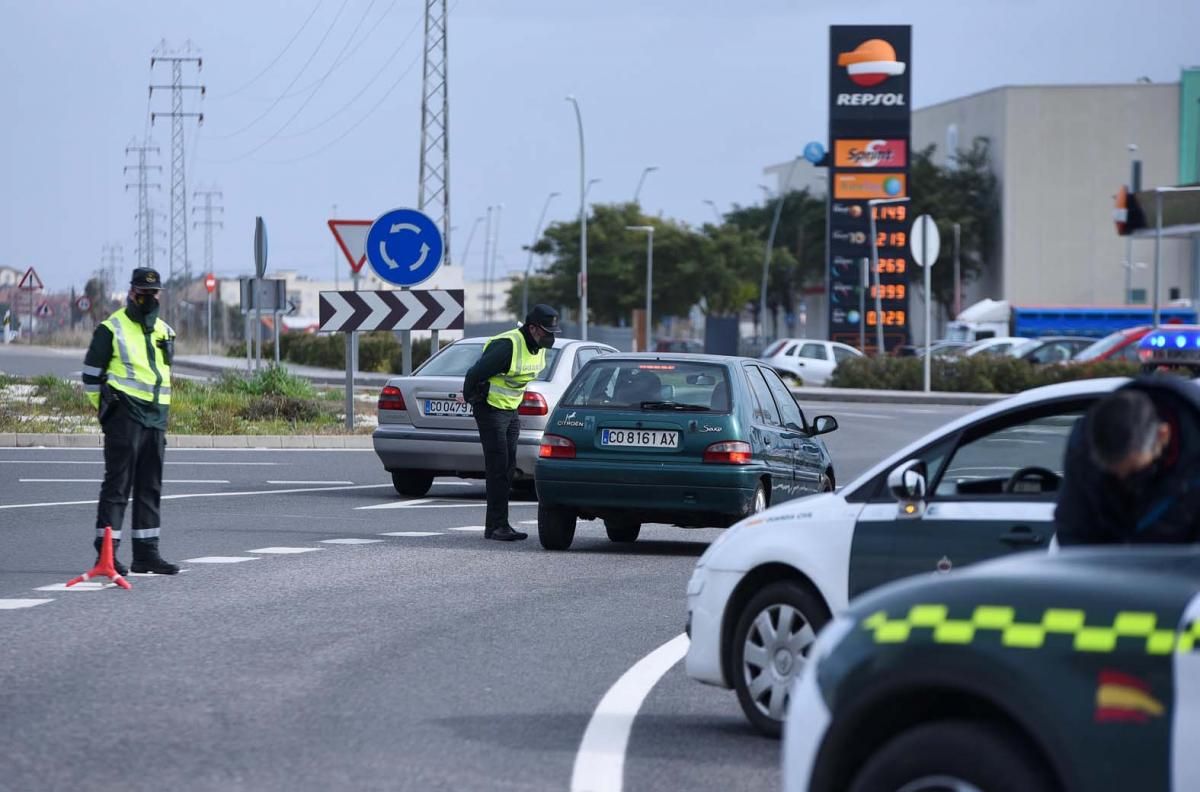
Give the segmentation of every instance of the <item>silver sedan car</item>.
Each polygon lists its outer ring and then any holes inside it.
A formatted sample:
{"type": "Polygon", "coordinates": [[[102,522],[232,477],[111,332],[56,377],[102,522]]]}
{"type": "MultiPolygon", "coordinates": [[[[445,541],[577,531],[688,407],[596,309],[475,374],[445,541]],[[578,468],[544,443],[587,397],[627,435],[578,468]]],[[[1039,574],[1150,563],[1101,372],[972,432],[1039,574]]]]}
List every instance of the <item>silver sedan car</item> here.
{"type": "MultiPolygon", "coordinates": [[[[398,494],[419,498],[428,492],[435,476],[455,476],[463,478],[483,478],[485,472],[482,448],[470,405],[459,400],[467,371],[481,355],[488,338],[465,338],[444,348],[409,376],[389,378],[378,400],[379,427],[373,434],[373,446],[385,469],[390,472],[398,494]]],[[[618,351],[601,343],[559,338],[547,354],[547,365],[537,379],[528,385],[523,403],[519,407],[521,430],[518,444],[515,486],[532,490],[535,464],[545,424],[572,378],[586,362],[599,355],[618,351]]]]}

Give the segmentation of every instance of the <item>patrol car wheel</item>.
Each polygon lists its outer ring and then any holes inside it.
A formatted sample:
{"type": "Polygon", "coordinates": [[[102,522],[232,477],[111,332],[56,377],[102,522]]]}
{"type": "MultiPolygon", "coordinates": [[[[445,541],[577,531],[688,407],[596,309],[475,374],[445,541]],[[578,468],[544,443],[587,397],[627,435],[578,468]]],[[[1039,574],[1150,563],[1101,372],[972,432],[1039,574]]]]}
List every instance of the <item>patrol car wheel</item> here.
{"type": "Polygon", "coordinates": [[[432,473],[415,470],[398,470],[391,473],[393,486],[399,494],[408,497],[423,497],[431,489],[434,478],[432,473]]]}
{"type": "Polygon", "coordinates": [[[752,498],[748,515],[756,514],[766,510],[768,505],[767,500],[767,492],[764,484],[759,483],[752,498]]]}
{"type": "Polygon", "coordinates": [[[641,524],[635,521],[626,519],[606,519],[605,522],[606,533],[611,541],[621,543],[630,543],[636,541],[640,533],[641,524]]]}
{"type": "Polygon", "coordinates": [[[748,602],[739,617],[733,637],[733,681],[740,705],[753,726],[768,736],[779,737],[785,719],[791,682],[801,672],[818,630],[831,618],[821,602],[796,582],[782,581],[768,585],[748,602]]]}
{"type": "Polygon", "coordinates": [[[1048,792],[1055,787],[1038,760],[1016,736],[996,725],[971,720],[948,720],[916,726],[894,738],[873,755],[851,785],[851,792],[990,792],[994,790],[1021,790],[1025,792],[1048,792]]]}
{"type": "Polygon", "coordinates": [[[539,503],[538,510],[538,528],[539,540],[543,548],[550,550],[567,550],[572,543],[576,528],[577,515],[571,510],[556,506],[539,503]]]}

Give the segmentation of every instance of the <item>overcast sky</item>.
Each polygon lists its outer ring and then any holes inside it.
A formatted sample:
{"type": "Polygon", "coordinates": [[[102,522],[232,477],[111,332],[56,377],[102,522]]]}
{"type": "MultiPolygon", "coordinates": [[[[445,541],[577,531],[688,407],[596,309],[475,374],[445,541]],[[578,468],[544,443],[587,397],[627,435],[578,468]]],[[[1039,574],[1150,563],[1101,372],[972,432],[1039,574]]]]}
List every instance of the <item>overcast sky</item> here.
{"type": "MultiPolygon", "coordinates": [[[[759,201],[763,167],[795,156],[810,139],[825,139],[829,24],[909,23],[914,26],[913,99],[917,107],[1006,84],[1178,81],[1179,68],[1199,62],[1200,3],[1195,0],[1004,0],[842,1],[824,0],[449,0],[453,253],[460,264],[469,230],[490,204],[503,204],[500,269],[522,269],[543,201],[554,190],[549,219],[565,219],[578,210],[578,153],[574,113],[564,96],[578,96],[586,130],[588,176],[600,179],[589,201],[630,200],[643,167],[656,164],[641,193],[646,210],[698,224],[713,218],[706,197],[723,207],[759,201]]],[[[416,205],[422,0],[0,0],[0,266],[37,267],[49,289],[80,286],[98,266],[103,244],[123,244],[125,272],[136,265],[135,192],[126,190],[124,147],[148,132],[162,149],[162,191],[151,193],[156,206],[168,211],[170,127],[162,118],[151,129],[147,110],[170,111],[167,92],[147,103],[148,84],[169,82],[169,68],[149,69],[150,53],[164,40],[178,48],[189,39],[205,61],[202,73],[184,73],[208,86],[203,102],[189,96],[186,109],[204,112],[204,125],[186,124],[188,192],[216,188],[224,192],[225,228],[215,233],[215,271],[225,277],[251,270],[254,216],[263,215],[269,227],[271,267],[332,279],[335,251],[326,223],[336,202],[340,217],[370,219],[395,206],[416,205]]],[[[466,261],[468,279],[482,277],[483,224],[466,261]]],[[[204,268],[203,234],[193,229],[188,243],[195,272],[204,268]]]]}

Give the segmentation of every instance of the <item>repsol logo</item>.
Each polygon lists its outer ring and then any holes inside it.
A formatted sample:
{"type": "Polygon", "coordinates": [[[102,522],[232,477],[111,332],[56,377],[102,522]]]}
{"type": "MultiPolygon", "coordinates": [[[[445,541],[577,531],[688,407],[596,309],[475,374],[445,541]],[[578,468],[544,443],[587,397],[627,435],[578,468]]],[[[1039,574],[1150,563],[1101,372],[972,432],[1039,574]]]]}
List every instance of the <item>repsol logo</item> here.
{"type": "Polygon", "coordinates": [[[836,106],[890,106],[901,107],[906,106],[905,96],[901,93],[839,93],[836,99],[836,106]]]}

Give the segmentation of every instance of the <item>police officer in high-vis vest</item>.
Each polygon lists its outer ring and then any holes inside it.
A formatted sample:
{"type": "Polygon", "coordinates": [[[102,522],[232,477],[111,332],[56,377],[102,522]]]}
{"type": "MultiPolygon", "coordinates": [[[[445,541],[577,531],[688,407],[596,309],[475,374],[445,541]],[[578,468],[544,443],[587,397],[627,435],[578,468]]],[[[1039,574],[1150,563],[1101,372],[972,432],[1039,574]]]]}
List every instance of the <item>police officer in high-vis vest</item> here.
{"type": "Polygon", "coordinates": [[[483,448],[486,474],[487,503],[484,536],[488,539],[511,541],[527,539],[527,534],[514,529],[508,522],[509,494],[514,471],[520,426],[518,409],[524,397],[525,388],[546,366],[546,350],[552,347],[560,329],[559,316],[551,306],[540,304],[533,307],[522,326],[494,337],[488,341],[480,358],[467,373],[464,382],[464,397],[472,405],[483,448]]]}
{"type": "Polygon", "coordinates": [[[95,547],[99,551],[105,527],[112,526],[114,560],[117,572],[123,575],[129,572],[116,558],[125,508],[132,489],[133,499],[131,530],[134,572],[173,575],[180,570],[159,555],[160,501],[169,406],[171,399],[171,370],[175,333],[159,316],[159,296],[162,286],[158,271],[148,268],[136,268],[133,273],[126,305],[97,326],[83,364],[82,377],[87,396],[97,410],[104,437],[105,473],[98,506],[95,547]]]}

